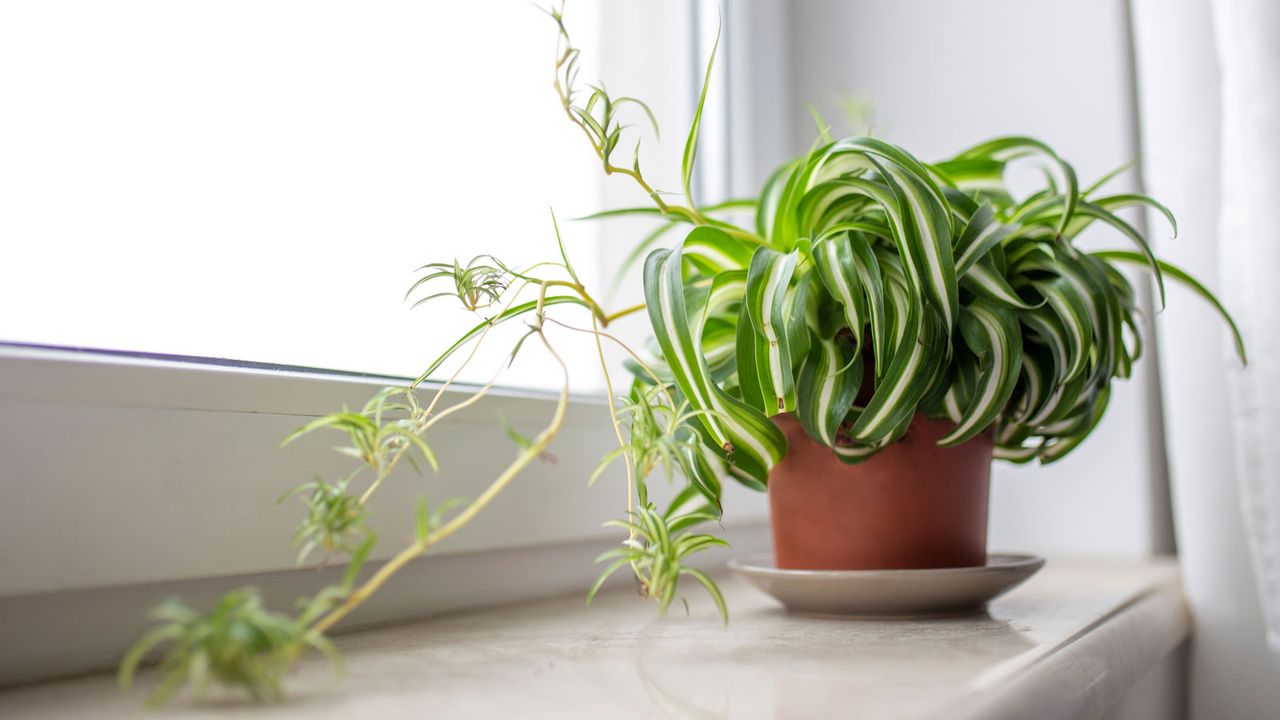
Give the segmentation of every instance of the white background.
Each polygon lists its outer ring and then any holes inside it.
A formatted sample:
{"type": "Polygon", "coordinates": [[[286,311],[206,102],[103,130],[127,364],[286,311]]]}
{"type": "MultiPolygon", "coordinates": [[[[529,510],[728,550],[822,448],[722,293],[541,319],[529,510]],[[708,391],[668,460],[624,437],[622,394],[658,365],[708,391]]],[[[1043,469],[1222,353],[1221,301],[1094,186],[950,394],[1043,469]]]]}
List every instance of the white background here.
{"type": "MultiPolygon", "coordinates": [[[[414,377],[475,319],[447,299],[412,313],[403,298],[419,265],[491,252],[512,265],[557,257],[548,209],[558,212],[572,257],[587,282],[598,287],[597,225],[567,220],[599,208],[601,174],[582,135],[566,121],[553,89],[554,23],[527,0],[326,2],[308,0],[203,2],[54,0],[0,5],[0,173],[0,340],[202,356],[414,377]]],[[[582,1],[570,10],[575,40],[586,52],[585,83],[598,74],[599,7],[582,1]]],[[[502,380],[504,385],[555,388],[560,374],[533,346],[502,380]]],[[[562,332],[561,347],[574,365],[577,391],[602,388],[586,337],[562,332]]],[[[486,381],[502,359],[499,342],[463,379],[486,381]]]]}

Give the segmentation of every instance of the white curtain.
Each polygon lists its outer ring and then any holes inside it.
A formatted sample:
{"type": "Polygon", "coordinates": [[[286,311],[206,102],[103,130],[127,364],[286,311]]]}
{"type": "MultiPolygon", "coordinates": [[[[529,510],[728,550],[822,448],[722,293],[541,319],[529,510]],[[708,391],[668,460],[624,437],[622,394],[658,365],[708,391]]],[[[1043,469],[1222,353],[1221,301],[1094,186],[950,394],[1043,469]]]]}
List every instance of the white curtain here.
{"type": "Polygon", "coordinates": [[[1250,365],[1242,370],[1218,319],[1189,293],[1170,287],[1169,307],[1158,319],[1165,425],[1179,551],[1187,593],[1197,619],[1189,672],[1191,719],[1280,718],[1280,438],[1271,438],[1280,416],[1280,223],[1269,215],[1280,212],[1280,3],[1275,0],[1132,0],[1143,176],[1147,191],[1168,203],[1180,220],[1180,237],[1158,245],[1159,253],[1207,281],[1236,317],[1249,345],[1250,365]]]}
{"type": "Polygon", "coordinates": [[[1280,202],[1280,4],[1273,0],[1214,0],[1213,14],[1221,77],[1221,196],[1219,254],[1225,282],[1222,286],[1224,301],[1232,308],[1248,341],[1254,362],[1243,372],[1231,374],[1232,414],[1241,505],[1270,645],[1280,653],[1280,437],[1280,328],[1280,223],[1276,223],[1280,202]]]}

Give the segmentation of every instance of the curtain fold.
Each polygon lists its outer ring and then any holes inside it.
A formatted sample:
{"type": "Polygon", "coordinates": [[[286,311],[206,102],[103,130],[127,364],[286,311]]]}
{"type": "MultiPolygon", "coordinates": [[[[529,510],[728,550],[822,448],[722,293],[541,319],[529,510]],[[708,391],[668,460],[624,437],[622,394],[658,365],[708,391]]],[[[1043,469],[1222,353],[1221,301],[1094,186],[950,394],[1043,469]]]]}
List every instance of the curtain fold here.
{"type": "Polygon", "coordinates": [[[1236,0],[1128,0],[1132,14],[1144,189],[1173,208],[1179,220],[1179,238],[1157,242],[1159,254],[1191,271],[1221,297],[1243,327],[1251,362],[1244,370],[1233,356],[1227,332],[1211,310],[1189,293],[1170,284],[1168,309],[1157,317],[1164,426],[1176,532],[1184,584],[1197,623],[1189,660],[1189,717],[1193,720],[1280,717],[1280,650],[1276,649],[1280,625],[1280,438],[1272,438],[1280,404],[1280,347],[1280,260],[1280,225],[1266,216],[1271,206],[1280,209],[1280,62],[1280,3],[1236,0]]]}
{"type": "Polygon", "coordinates": [[[1212,7],[1221,83],[1221,195],[1219,229],[1219,258],[1224,277],[1223,300],[1235,315],[1248,342],[1251,359],[1248,369],[1229,375],[1238,487],[1245,529],[1269,644],[1274,652],[1280,652],[1280,436],[1280,273],[1280,226],[1275,215],[1280,206],[1280,4],[1272,0],[1213,0],[1212,7]]]}

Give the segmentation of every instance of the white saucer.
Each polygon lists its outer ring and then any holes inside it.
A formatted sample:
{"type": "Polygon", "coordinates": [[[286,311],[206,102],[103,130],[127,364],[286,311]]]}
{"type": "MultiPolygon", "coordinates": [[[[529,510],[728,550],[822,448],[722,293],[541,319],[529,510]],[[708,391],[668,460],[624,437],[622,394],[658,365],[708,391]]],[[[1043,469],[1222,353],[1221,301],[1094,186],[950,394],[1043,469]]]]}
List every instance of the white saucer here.
{"type": "Polygon", "coordinates": [[[776,568],[771,554],[758,554],[732,559],[728,566],[733,572],[781,602],[792,612],[861,617],[914,617],[979,612],[987,602],[1016,586],[1037,572],[1045,563],[1043,558],[1031,555],[989,553],[986,566],[952,568],[879,570],[786,570],[776,568]]]}

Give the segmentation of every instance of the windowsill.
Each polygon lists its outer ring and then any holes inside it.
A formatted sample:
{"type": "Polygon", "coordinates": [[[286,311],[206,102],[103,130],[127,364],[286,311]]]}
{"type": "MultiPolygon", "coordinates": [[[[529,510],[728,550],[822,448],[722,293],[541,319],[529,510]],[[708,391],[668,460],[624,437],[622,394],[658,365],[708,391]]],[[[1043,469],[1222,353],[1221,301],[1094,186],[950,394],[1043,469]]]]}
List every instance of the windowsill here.
{"type": "MultiPolygon", "coordinates": [[[[862,621],[819,619],[786,615],[772,600],[731,577],[722,581],[733,619],[726,630],[707,600],[694,592],[691,619],[677,606],[667,620],[656,619],[654,606],[623,590],[604,593],[586,610],[580,595],[455,615],[340,636],[348,670],[339,682],[321,660],[312,658],[288,681],[290,700],[280,705],[252,707],[233,700],[238,716],[293,717],[746,717],[1011,718],[1097,716],[1187,637],[1191,623],[1173,563],[1051,561],[1041,573],[992,605],[987,616],[906,621],[862,621]]],[[[142,695],[118,695],[109,676],[97,676],[15,689],[0,695],[0,715],[31,718],[62,716],[134,717],[142,695]]],[[[171,717],[209,709],[179,704],[171,717]]]]}

